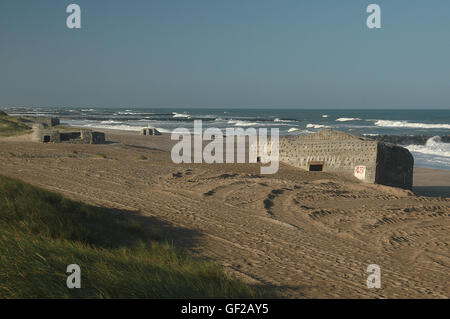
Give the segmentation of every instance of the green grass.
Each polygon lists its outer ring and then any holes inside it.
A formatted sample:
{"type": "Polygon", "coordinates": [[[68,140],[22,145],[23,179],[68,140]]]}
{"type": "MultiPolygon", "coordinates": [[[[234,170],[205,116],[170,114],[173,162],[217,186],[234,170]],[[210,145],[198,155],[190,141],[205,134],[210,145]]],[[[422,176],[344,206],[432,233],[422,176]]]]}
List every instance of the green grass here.
{"type": "Polygon", "coordinates": [[[268,292],[247,285],[237,280],[226,277],[219,266],[211,262],[194,258],[145,232],[140,224],[121,213],[109,209],[91,206],[70,200],[58,194],[43,190],[16,180],[0,176],[0,298],[251,298],[266,297],[268,292]],[[81,289],[68,289],[66,285],[67,274],[66,267],[70,264],[78,264],[81,268],[81,289]]]}
{"type": "Polygon", "coordinates": [[[138,159],[141,160],[148,160],[148,157],[142,154],[138,156],[138,159]]]}
{"type": "Polygon", "coordinates": [[[31,131],[30,127],[23,123],[21,119],[22,118],[17,117],[5,116],[0,114],[0,136],[6,137],[11,136],[27,133],[31,131]]]}

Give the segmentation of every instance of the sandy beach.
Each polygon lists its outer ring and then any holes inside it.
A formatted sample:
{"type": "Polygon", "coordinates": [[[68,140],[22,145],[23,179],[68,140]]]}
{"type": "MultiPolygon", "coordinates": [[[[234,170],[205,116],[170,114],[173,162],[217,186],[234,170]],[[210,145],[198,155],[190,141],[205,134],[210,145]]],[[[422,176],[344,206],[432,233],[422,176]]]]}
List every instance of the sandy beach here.
{"type": "Polygon", "coordinates": [[[439,196],[450,197],[450,171],[429,169],[419,167],[415,167],[414,178],[414,192],[419,195],[428,196],[439,196]]]}
{"type": "Polygon", "coordinates": [[[450,171],[415,168],[413,192],[377,185],[364,184],[353,178],[322,172],[308,172],[283,164],[276,175],[261,175],[258,164],[172,164],[169,152],[173,143],[168,135],[145,137],[135,132],[103,130],[107,134],[108,145],[42,144],[30,142],[27,136],[0,139],[1,174],[13,177],[87,203],[127,211],[141,219],[149,229],[157,229],[177,245],[189,249],[197,255],[212,259],[223,265],[228,273],[255,285],[277,287],[283,296],[293,298],[448,298],[450,294],[448,285],[450,226],[450,171]],[[368,289],[366,267],[371,264],[379,264],[382,270],[382,289],[368,289]]]}

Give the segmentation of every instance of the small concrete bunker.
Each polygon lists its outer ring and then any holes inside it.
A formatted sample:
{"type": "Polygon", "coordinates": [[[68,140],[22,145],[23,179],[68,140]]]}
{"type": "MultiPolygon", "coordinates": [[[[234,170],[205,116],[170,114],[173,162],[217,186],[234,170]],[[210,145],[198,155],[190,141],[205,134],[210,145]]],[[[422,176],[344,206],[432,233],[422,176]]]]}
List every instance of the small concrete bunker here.
{"type": "Polygon", "coordinates": [[[142,128],[141,131],[141,135],[146,136],[152,136],[161,135],[161,133],[155,128],[142,128]]]}
{"type": "Polygon", "coordinates": [[[407,149],[396,145],[384,143],[334,130],[323,130],[316,133],[304,136],[290,136],[280,137],[279,152],[279,160],[284,163],[310,171],[340,172],[352,175],[366,183],[374,183],[407,189],[412,189],[414,158],[407,149]]]}
{"type": "Polygon", "coordinates": [[[105,134],[102,132],[95,132],[91,130],[87,129],[81,129],[77,131],[65,131],[53,130],[49,129],[45,124],[34,124],[33,127],[33,131],[32,140],[36,142],[47,143],[62,143],[85,144],[105,144],[105,134]]]}

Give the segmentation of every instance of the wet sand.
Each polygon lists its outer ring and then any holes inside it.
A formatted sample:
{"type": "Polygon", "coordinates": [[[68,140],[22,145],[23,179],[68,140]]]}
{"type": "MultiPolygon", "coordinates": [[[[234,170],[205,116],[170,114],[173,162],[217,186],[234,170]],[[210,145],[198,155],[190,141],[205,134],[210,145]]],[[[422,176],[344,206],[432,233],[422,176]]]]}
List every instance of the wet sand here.
{"type": "Polygon", "coordinates": [[[413,189],[416,194],[426,196],[441,196],[450,197],[450,170],[437,170],[418,167],[415,167],[414,172],[414,187],[413,189]]]}
{"type": "Polygon", "coordinates": [[[173,164],[169,153],[172,143],[168,136],[143,137],[135,132],[103,131],[107,133],[108,145],[42,144],[29,142],[26,137],[0,140],[1,174],[14,177],[88,203],[127,211],[141,219],[149,230],[157,229],[177,245],[191,250],[197,255],[212,259],[223,265],[228,273],[256,285],[275,287],[284,296],[294,298],[448,298],[450,294],[448,285],[450,261],[449,247],[450,237],[450,198],[441,197],[448,193],[450,172],[415,168],[414,192],[438,197],[415,196],[412,192],[378,185],[363,184],[354,178],[322,172],[308,172],[282,164],[276,175],[261,175],[258,164],[173,164]],[[382,289],[368,289],[366,285],[368,264],[379,264],[382,271],[382,289]]]}

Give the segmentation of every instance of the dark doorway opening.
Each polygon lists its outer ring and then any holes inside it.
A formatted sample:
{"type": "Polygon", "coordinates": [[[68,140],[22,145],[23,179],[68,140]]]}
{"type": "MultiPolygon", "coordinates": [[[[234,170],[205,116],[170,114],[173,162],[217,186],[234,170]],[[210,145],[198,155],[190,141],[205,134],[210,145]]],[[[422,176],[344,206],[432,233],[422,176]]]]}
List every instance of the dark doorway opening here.
{"type": "Polygon", "coordinates": [[[45,143],[49,143],[50,141],[50,136],[47,135],[43,137],[43,142],[45,143]]]}
{"type": "Polygon", "coordinates": [[[81,137],[81,132],[72,132],[68,133],[61,133],[60,136],[60,140],[63,141],[68,141],[76,139],[80,139],[81,137]]]}
{"type": "Polygon", "coordinates": [[[310,163],[309,164],[309,171],[323,171],[324,167],[324,163],[322,162],[312,162],[310,163]]]}

